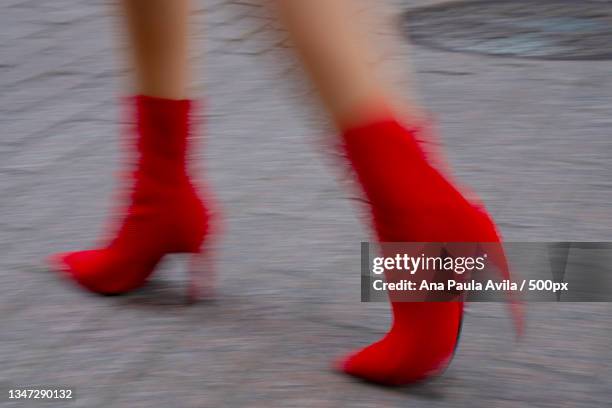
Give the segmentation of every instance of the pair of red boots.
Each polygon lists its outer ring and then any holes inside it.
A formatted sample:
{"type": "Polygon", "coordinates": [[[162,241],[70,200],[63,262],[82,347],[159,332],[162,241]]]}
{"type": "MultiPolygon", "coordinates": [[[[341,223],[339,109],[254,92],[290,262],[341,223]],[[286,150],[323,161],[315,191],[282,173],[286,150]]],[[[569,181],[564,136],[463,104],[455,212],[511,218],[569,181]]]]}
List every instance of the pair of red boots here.
{"type": "MultiPolygon", "coordinates": [[[[88,290],[103,294],[120,294],[141,287],[165,254],[192,253],[196,257],[205,257],[211,228],[210,201],[196,191],[187,170],[187,154],[189,150],[189,118],[192,105],[189,100],[175,101],[143,96],[134,98],[137,113],[136,140],[137,160],[132,174],[131,191],[126,212],[119,229],[107,245],[100,249],[58,255],[53,258],[54,265],[88,290]]],[[[348,130],[342,136],[348,160],[370,205],[373,224],[380,242],[500,242],[494,224],[483,208],[475,207],[427,160],[415,138],[419,129],[409,129],[399,124],[392,116],[385,120],[348,130]]],[[[406,384],[426,378],[444,368],[452,357],[458,338],[464,306],[459,302],[437,303],[412,303],[392,302],[393,323],[389,333],[383,339],[344,359],[337,367],[347,373],[370,381],[392,385],[406,384]]],[[[193,285],[191,294],[196,296],[202,285],[193,285]]]]}

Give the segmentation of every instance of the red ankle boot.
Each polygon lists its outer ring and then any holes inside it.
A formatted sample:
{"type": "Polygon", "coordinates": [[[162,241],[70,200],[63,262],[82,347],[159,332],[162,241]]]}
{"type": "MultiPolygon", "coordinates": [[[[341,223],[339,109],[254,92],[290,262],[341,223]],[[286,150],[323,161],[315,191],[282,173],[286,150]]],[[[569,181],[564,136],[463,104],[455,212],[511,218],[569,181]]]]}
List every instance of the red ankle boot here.
{"type": "MultiPolygon", "coordinates": [[[[102,248],[78,252],[55,255],[52,259],[53,264],[85,288],[101,294],[120,294],[136,289],[142,285],[165,255],[175,253],[190,253],[204,256],[205,238],[209,232],[210,212],[196,191],[187,170],[187,156],[189,140],[189,117],[192,103],[187,100],[176,101],[137,95],[134,99],[136,114],[135,138],[128,143],[135,148],[138,157],[133,172],[124,182],[132,186],[127,207],[123,212],[123,218],[115,233],[102,248]]],[[[193,279],[189,294],[196,298],[199,288],[193,279]]]]}
{"type": "MultiPolygon", "coordinates": [[[[500,239],[492,220],[483,208],[473,205],[432,165],[416,141],[419,129],[407,129],[392,119],[349,130],[344,134],[344,146],[350,163],[369,202],[375,230],[380,242],[470,242],[499,243],[500,239]]],[[[463,312],[463,304],[459,302],[420,303],[392,302],[393,326],[383,339],[353,354],[340,363],[340,369],[349,374],[369,381],[391,385],[401,385],[421,380],[444,369],[453,356],[460,330],[463,312]]],[[[500,264],[504,274],[508,274],[503,252],[497,251],[495,263],[500,264]]]]}

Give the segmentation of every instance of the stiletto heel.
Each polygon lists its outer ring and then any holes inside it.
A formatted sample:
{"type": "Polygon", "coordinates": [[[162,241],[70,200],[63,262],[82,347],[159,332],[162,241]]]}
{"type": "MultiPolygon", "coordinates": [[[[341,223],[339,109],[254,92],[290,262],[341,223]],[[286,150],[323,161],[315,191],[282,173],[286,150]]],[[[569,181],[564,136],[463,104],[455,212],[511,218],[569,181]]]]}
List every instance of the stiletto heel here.
{"type": "Polygon", "coordinates": [[[210,300],[215,297],[217,276],[215,267],[214,250],[210,242],[206,242],[201,248],[199,252],[192,254],[188,266],[189,281],[187,293],[187,299],[188,303],[193,304],[202,300],[210,300]]]}
{"type": "MultiPolygon", "coordinates": [[[[490,242],[486,243],[482,243],[481,246],[482,250],[487,254],[490,261],[497,269],[502,279],[507,280],[511,280],[511,274],[509,265],[503,246],[502,242],[490,242]]],[[[510,314],[513,321],[517,339],[522,338],[525,328],[525,312],[524,303],[516,296],[514,292],[507,292],[510,314]]]]}

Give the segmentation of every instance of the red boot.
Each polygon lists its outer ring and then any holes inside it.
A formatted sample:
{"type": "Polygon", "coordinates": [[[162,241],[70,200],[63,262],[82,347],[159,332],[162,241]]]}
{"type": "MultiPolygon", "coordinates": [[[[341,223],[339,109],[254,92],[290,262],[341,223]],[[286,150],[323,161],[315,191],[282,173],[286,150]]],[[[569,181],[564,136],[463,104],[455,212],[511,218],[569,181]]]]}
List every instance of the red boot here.
{"type": "Polygon", "coordinates": [[[187,253],[200,254],[205,249],[204,242],[209,230],[209,211],[198,195],[187,172],[187,157],[189,138],[189,117],[192,103],[187,100],[176,101],[138,95],[134,100],[137,115],[136,136],[130,143],[137,152],[138,158],[133,172],[125,182],[132,186],[127,208],[123,213],[123,219],[117,230],[104,247],[98,249],[55,255],[52,259],[53,264],[85,288],[101,294],[121,294],[141,287],[165,255],[175,253],[187,253]]]}
{"type": "MultiPolygon", "coordinates": [[[[485,210],[470,203],[437,169],[432,166],[416,141],[419,129],[407,129],[392,119],[349,130],[344,135],[344,145],[350,163],[356,174],[370,207],[377,236],[381,242],[479,242],[498,243],[500,240],[493,222],[485,210]]],[[[444,369],[453,356],[461,325],[463,306],[460,302],[418,303],[392,302],[393,324],[388,334],[381,340],[350,356],[340,364],[340,369],[347,373],[369,381],[391,385],[402,385],[423,379],[444,369]]],[[[502,252],[497,257],[502,265],[505,261],[502,252]]]]}

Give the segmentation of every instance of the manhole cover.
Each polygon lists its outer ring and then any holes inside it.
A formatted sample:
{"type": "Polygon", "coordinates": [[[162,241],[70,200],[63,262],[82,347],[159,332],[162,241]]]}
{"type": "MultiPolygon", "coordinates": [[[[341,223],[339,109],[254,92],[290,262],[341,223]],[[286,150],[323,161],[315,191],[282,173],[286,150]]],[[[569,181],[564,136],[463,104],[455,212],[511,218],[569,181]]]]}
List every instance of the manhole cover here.
{"type": "Polygon", "coordinates": [[[402,22],[404,30],[414,43],[450,51],[470,52],[490,55],[563,60],[612,60],[612,1],[550,0],[486,0],[484,1],[447,3],[407,12],[402,22]]]}

